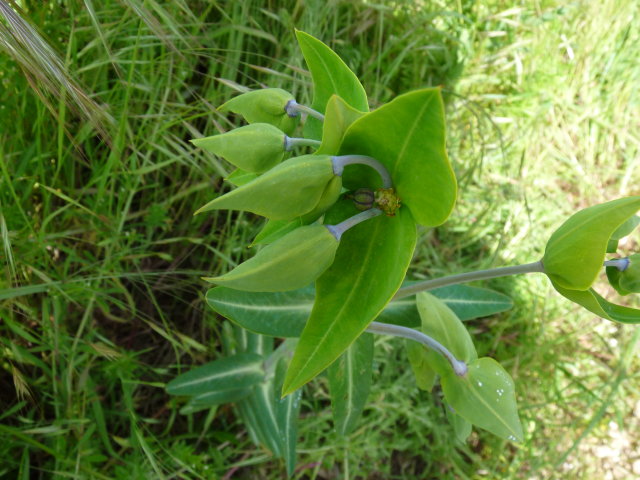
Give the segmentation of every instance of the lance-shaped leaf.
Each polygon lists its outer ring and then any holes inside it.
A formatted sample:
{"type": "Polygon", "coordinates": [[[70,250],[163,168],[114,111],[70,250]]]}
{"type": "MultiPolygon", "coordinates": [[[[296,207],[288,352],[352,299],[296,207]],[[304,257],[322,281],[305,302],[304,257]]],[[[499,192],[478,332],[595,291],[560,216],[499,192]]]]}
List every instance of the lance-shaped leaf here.
{"type": "Polygon", "coordinates": [[[287,114],[285,108],[288,102],[295,99],[292,95],[284,90],[276,88],[263,89],[255,90],[238,95],[218,108],[220,112],[228,112],[228,111],[242,115],[247,122],[251,124],[256,123],[268,123],[278,128],[288,135],[292,133],[296,126],[298,119],[287,114]]]}
{"type": "Polygon", "coordinates": [[[315,154],[320,154],[337,155],[339,151],[342,140],[347,129],[353,122],[364,115],[365,113],[357,110],[352,107],[340,97],[336,95],[332,95],[326,105],[325,118],[323,125],[322,142],[315,154]]]}
{"type": "Polygon", "coordinates": [[[554,284],[564,289],[585,291],[591,287],[602,268],[609,241],[615,231],[640,209],[640,196],[633,196],[612,201],[586,208],[574,214],[555,231],[548,241],[543,259],[544,271],[554,284]]]}
{"type": "Polygon", "coordinates": [[[476,360],[468,365],[468,371],[465,376],[459,377],[451,370],[440,379],[445,399],[458,415],[474,425],[489,431],[499,437],[513,441],[522,441],[523,433],[517,411],[514,384],[509,374],[493,359],[486,357],[476,360]]]}
{"type": "Polygon", "coordinates": [[[291,477],[294,473],[296,461],[297,429],[297,425],[300,407],[300,402],[302,391],[301,389],[286,397],[280,399],[278,394],[281,390],[286,372],[286,362],[284,358],[278,362],[274,384],[274,400],[275,404],[276,420],[282,445],[282,455],[285,461],[288,476],[291,477]]]}
{"type": "Polygon", "coordinates": [[[336,432],[340,435],[347,435],[354,430],[365,406],[372,379],[373,345],[373,334],[363,334],[327,369],[334,422],[336,432]]]}
{"type": "Polygon", "coordinates": [[[265,123],[255,123],[232,130],[223,134],[191,140],[194,145],[223,158],[235,166],[248,172],[263,173],[281,162],[285,153],[285,134],[276,127],[265,123]]]}
{"type": "MultiPolygon", "coordinates": [[[[312,108],[324,114],[329,98],[335,94],[345,100],[349,105],[357,110],[364,112],[368,111],[368,103],[365,91],[357,77],[337,54],[321,41],[306,33],[296,30],[297,39],[313,80],[314,92],[312,108]]],[[[305,126],[305,135],[311,138],[320,139],[322,135],[322,123],[312,117],[308,117],[305,126]]]]}
{"type": "Polygon", "coordinates": [[[226,391],[253,386],[263,380],[265,373],[262,366],[262,356],[250,353],[240,353],[233,356],[220,359],[206,364],[180,375],[167,384],[166,388],[168,393],[174,395],[200,395],[207,394],[217,391],[226,391]]]}
{"type": "Polygon", "coordinates": [[[271,219],[280,220],[293,219],[310,212],[317,206],[328,184],[335,176],[330,156],[305,155],[291,159],[282,163],[250,182],[215,199],[199,209],[195,214],[216,209],[226,209],[248,211],[271,219]]]}
{"type": "MultiPolygon", "coordinates": [[[[208,290],[206,297],[207,303],[218,313],[246,329],[254,332],[276,337],[299,337],[311,312],[315,298],[315,289],[310,286],[299,290],[284,292],[249,293],[224,287],[218,287],[208,290]]],[[[489,315],[507,310],[513,306],[511,300],[503,294],[487,289],[462,285],[453,285],[432,290],[430,293],[443,300],[462,321],[489,315]]],[[[421,322],[415,303],[415,297],[407,297],[390,302],[376,320],[380,322],[395,324],[414,328],[420,326],[421,322]]]]}
{"type": "Polygon", "coordinates": [[[622,323],[631,324],[640,324],[640,310],[611,303],[598,294],[593,288],[586,290],[575,290],[563,288],[559,285],[552,282],[555,289],[562,295],[568,299],[582,306],[588,310],[602,318],[622,323]]]}
{"type": "Polygon", "coordinates": [[[192,413],[196,411],[222,404],[236,402],[249,396],[252,391],[252,387],[245,387],[226,390],[215,390],[192,397],[189,400],[181,410],[181,413],[192,413]]]}
{"type": "Polygon", "coordinates": [[[333,262],[339,242],[325,225],[315,224],[295,229],[259,251],[255,256],[241,264],[226,274],[218,277],[209,277],[204,280],[244,291],[259,292],[268,292],[294,290],[310,284],[328,268],[333,262]]]}
{"type": "Polygon", "coordinates": [[[288,370],[283,391],[285,395],[299,388],[322,371],[342,354],[380,313],[400,286],[412,256],[416,240],[416,230],[415,223],[406,209],[400,209],[395,217],[378,216],[349,229],[343,236],[333,264],[316,282],[316,299],[310,318],[306,324],[288,370]]]}
{"type": "MultiPolygon", "coordinates": [[[[440,88],[431,88],[411,92],[397,97],[387,104],[353,122],[346,132],[340,150],[341,154],[357,154],[371,156],[382,162],[389,172],[399,199],[409,210],[417,223],[427,226],[441,225],[448,217],[455,203],[457,192],[457,183],[445,149],[445,132],[444,109],[440,88]]],[[[343,177],[343,184],[350,189],[364,187],[377,188],[381,186],[379,176],[370,169],[355,165],[346,168],[343,177]]]]}

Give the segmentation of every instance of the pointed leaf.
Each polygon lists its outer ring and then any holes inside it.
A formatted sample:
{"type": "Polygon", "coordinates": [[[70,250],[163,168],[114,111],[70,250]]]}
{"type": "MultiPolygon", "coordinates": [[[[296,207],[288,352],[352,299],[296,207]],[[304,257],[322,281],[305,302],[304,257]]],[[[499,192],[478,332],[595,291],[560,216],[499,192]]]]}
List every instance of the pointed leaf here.
{"type": "Polygon", "coordinates": [[[216,391],[224,391],[239,388],[249,387],[258,383],[264,378],[265,373],[262,367],[262,357],[258,355],[249,353],[241,353],[214,361],[180,375],[167,384],[166,389],[170,395],[199,395],[216,391]]]}
{"type": "Polygon", "coordinates": [[[465,444],[472,431],[472,424],[459,415],[455,413],[451,407],[445,404],[446,414],[448,419],[453,428],[457,443],[465,444]]]}
{"type": "Polygon", "coordinates": [[[441,378],[442,387],[446,401],[452,406],[456,413],[474,425],[487,430],[499,437],[513,441],[522,441],[523,433],[517,411],[514,384],[509,374],[493,359],[485,357],[477,360],[468,365],[469,369],[465,377],[457,377],[452,370],[441,378]]]}
{"type": "MultiPolygon", "coordinates": [[[[369,155],[383,163],[391,175],[395,189],[403,205],[407,206],[416,222],[426,226],[436,226],[442,224],[448,217],[455,203],[457,192],[457,183],[445,149],[444,108],[440,88],[430,88],[416,91],[399,96],[387,104],[355,121],[347,130],[340,150],[340,154],[352,154],[369,155]]],[[[355,189],[362,187],[380,188],[380,179],[376,172],[358,165],[345,168],[343,182],[346,188],[355,189]]]]}
{"type": "Polygon", "coordinates": [[[333,264],[316,282],[316,300],[310,317],[303,331],[288,370],[283,393],[287,394],[302,386],[336,360],[381,312],[399,287],[405,275],[415,247],[416,237],[415,223],[406,209],[400,209],[395,217],[379,216],[364,222],[347,231],[343,236],[333,264]]]}
{"type": "Polygon", "coordinates": [[[553,286],[560,294],[583,307],[602,318],[621,323],[632,324],[640,324],[640,310],[628,307],[617,305],[609,302],[601,296],[593,289],[585,290],[587,291],[566,289],[552,282],[553,286]]]}
{"type": "Polygon", "coordinates": [[[296,461],[297,427],[302,390],[300,389],[290,395],[280,399],[278,393],[281,391],[286,371],[286,363],[283,358],[278,364],[274,385],[276,417],[282,444],[282,452],[286,467],[288,476],[291,477],[294,473],[296,461]]]}
{"type": "MultiPolygon", "coordinates": [[[[250,331],[276,337],[299,337],[311,312],[315,297],[315,290],[312,286],[289,292],[279,292],[249,293],[218,286],[207,291],[206,300],[210,307],[223,316],[250,331]]],[[[433,289],[430,293],[441,299],[463,320],[486,316],[506,310],[513,306],[509,298],[497,292],[482,288],[458,285],[433,289]]],[[[415,297],[407,297],[390,302],[376,320],[380,322],[389,323],[415,328],[420,326],[420,319],[415,303],[415,297]]]]}
{"type": "Polygon", "coordinates": [[[242,388],[235,388],[227,390],[214,390],[210,392],[193,396],[185,406],[191,413],[195,409],[209,408],[216,405],[235,402],[244,398],[250,395],[252,391],[250,387],[246,387],[242,388]]]}
{"type": "Polygon", "coordinates": [[[339,435],[347,435],[354,430],[365,406],[372,379],[373,345],[373,334],[363,334],[328,368],[329,389],[331,397],[332,409],[335,429],[339,435]]]}
{"type": "Polygon", "coordinates": [[[640,209],[640,196],[623,198],[586,208],[573,215],[554,232],[548,241],[543,259],[544,268],[545,272],[554,283],[565,289],[580,290],[587,290],[593,284],[602,268],[609,240],[617,229],[640,209]]]}
{"type": "Polygon", "coordinates": [[[357,110],[352,107],[337,95],[332,95],[327,104],[325,114],[325,120],[323,124],[322,143],[315,153],[320,154],[337,155],[339,151],[342,140],[347,129],[353,122],[364,115],[365,113],[357,110]]]}
{"type": "MultiPolygon", "coordinates": [[[[314,88],[314,96],[312,104],[312,108],[324,113],[330,97],[335,94],[342,98],[351,106],[357,110],[364,112],[368,111],[368,103],[365,91],[357,77],[336,53],[321,41],[304,32],[297,30],[296,35],[298,42],[312,77],[314,88]]],[[[322,135],[322,123],[312,117],[308,117],[305,126],[305,135],[311,138],[320,139],[322,135]]]]}

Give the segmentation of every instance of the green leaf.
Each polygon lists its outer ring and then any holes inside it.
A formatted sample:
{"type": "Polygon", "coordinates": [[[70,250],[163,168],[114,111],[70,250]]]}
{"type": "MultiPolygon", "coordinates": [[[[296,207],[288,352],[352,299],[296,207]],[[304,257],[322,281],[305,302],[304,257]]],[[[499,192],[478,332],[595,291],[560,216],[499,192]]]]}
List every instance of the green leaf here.
{"type": "Polygon", "coordinates": [[[339,151],[342,140],[347,129],[353,122],[366,114],[353,108],[337,95],[332,95],[327,104],[325,114],[325,120],[323,124],[322,142],[315,154],[320,154],[337,155],[339,151]]]}
{"type": "Polygon", "coordinates": [[[274,386],[276,418],[282,444],[282,452],[286,467],[289,478],[294,474],[296,459],[297,431],[297,424],[299,413],[302,390],[300,389],[289,395],[283,398],[278,398],[277,392],[281,391],[286,371],[286,362],[284,358],[278,363],[274,386]]]}
{"type": "Polygon", "coordinates": [[[276,127],[265,123],[256,123],[231,130],[223,134],[191,140],[194,145],[223,158],[235,166],[249,172],[261,173],[273,167],[281,162],[285,154],[284,133],[276,127]]]}
{"type": "Polygon", "coordinates": [[[447,418],[452,426],[454,431],[455,437],[457,442],[461,444],[465,444],[472,431],[472,424],[459,415],[455,413],[449,405],[445,405],[446,414],[447,418]]]}
{"type": "Polygon", "coordinates": [[[273,242],[290,232],[303,225],[302,221],[299,217],[293,220],[267,220],[262,229],[254,239],[250,246],[263,245],[267,245],[273,242]]]}
{"type": "MultiPolygon", "coordinates": [[[[210,307],[221,315],[248,330],[262,334],[277,337],[299,337],[311,312],[315,297],[315,289],[310,286],[295,291],[283,292],[248,293],[223,287],[217,287],[207,291],[206,300],[210,307]]],[[[432,290],[430,293],[443,300],[461,320],[467,320],[500,312],[512,308],[512,302],[508,297],[492,290],[461,285],[453,285],[432,290]]],[[[400,300],[390,302],[376,319],[380,322],[396,324],[414,328],[419,327],[421,322],[415,303],[415,297],[407,297],[400,300]]]]}
{"type": "Polygon", "coordinates": [[[335,176],[330,156],[305,155],[287,160],[250,182],[215,199],[196,211],[196,214],[216,209],[227,209],[247,211],[273,219],[280,220],[293,219],[309,212],[315,208],[324,192],[327,185],[335,176]]]}
{"type": "Polygon", "coordinates": [[[327,369],[335,431],[340,435],[347,435],[354,430],[365,406],[372,379],[373,345],[373,334],[363,334],[327,369]]]}
{"type": "Polygon", "coordinates": [[[474,361],[468,365],[468,373],[463,377],[459,377],[451,370],[440,379],[445,399],[453,408],[457,414],[474,425],[489,431],[499,437],[513,441],[522,441],[523,433],[517,411],[514,384],[509,374],[493,359],[486,357],[474,361]]]}
{"type": "Polygon", "coordinates": [[[435,383],[436,377],[436,373],[426,355],[424,346],[412,340],[406,340],[405,344],[406,346],[408,359],[414,375],[417,387],[422,390],[431,391],[435,383]]]}
{"type": "Polygon", "coordinates": [[[298,117],[291,117],[286,113],[285,108],[288,102],[294,99],[292,95],[284,90],[276,88],[267,88],[255,90],[241,94],[233,98],[217,109],[222,112],[228,112],[228,111],[242,115],[248,123],[268,123],[278,128],[283,132],[288,135],[292,133],[296,126],[298,121],[298,117]]]}
{"type": "Polygon", "coordinates": [[[619,240],[628,235],[632,233],[635,228],[640,224],[640,216],[635,215],[626,221],[614,232],[609,240],[607,247],[607,253],[616,253],[618,246],[619,240]]]}
{"type": "Polygon", "coordinates": [[[203,280],[245,291],[260,292],[296,290],[310,284],[324,272],[333,262],[339,243],[333,234],[324,225],[315,224],[297,228],[259,251],[255,256],[239,265],[231,271],[219,277],[208,277],[203,280]]]}
{"type": "Polygon", "coordinates": [[[542,262],[546,273],[553,283],[565,289],[586,290],[593,284],[602,268],[609,240],[619,227],[640,209],[640,196],[635,196],[620,199],[589,207],[574,214],[553,233],[547,244],[542,262]]]}
{"type": "Polygon", "coordinates": [[[378,315],[382,311],[399,287],[405,275],[415,247],[416,237],[416,227],[408,211],[402,208],[395,217],[378,216],[349,229],[343,236],[333,264],[316,282],[316,300],[310,317],[303,331],[288,370],[283,391],[285,395],[299,388],[322,371],[341,355],[378,315]]]}
{"type": "Polygon", "coordinates": [[[239,169],[235,169],[225,180],[237,187],[244,185],[254,180],[260,176],[254,173],[249,172],[239,169]]]}
{"type": "Polygon", "coordinates": [[[621,323],[630,324],[640,324],[640,310],[611,303],[598,294],[594,289],[584,290],[576,290],[566,289],[557,284],[552,282],[553,286],[560,294],[583,307],[602,318],[621,323]]]}
{"type": "MultiPolygon", "coordinates": [[[[457,183],[445,149],[444,109],[440,88],[430,88],[416,91],[399,96],[387,104],[355,121],[347,130],[340,150],[340,154],[357,154],[371,156],[382,162],[391,175],[397,195],[410,211],[416,222],[426,226],[436,226],[442,224],[452,211],[457,196],[457,183]]],[[[377,173],[363,166],[355,165],[346,168],[343,177],[345,188],[354,189],[362,187],[379,188],[381,184],[377,173]]]]}
{"type": "Polygon", "coordinates": [[[186,405],[182,409],[191,413],[197,409],[198,410],[211,407],[220,404],[236,402],[249,396],[252,391],[250,387],[243,388],[237,388],[226,390],[213,390],[207,393],[200,394],[190,398],[186,405]]]}
{"type": "Polygon", "coordinates": [[[170,395],[200,395],[217,391],[225,391],[252,386],[260,382],[264,377],[265,373],[262,367],[262,356],[250,353],[240,353],[233,356],[220,359],[206,364],[180,375],[167,384],[166,389],[170,395]]]}
{"type": "MultiPolygon", "coordinates": [[[[420,330],[446,347],[457,359],[468,363],[477,359],[477,353],[472,340],[466,328],[451,309],[441,300],[426,291],[417,294],[416,299],[418,311],[421,319],[421,325],[420,330]]],[[[451,371],[451,367],[448,361],[438,353],[423,346],[424,363],[428,365],[441,376],[451,371]]]]}
{"type": "MultiPolygon", "coordinates": [[[[321,41],[302,31],[296,30],[296,36],[302,52],[313,79],[314,93],[312,108],[324,113],[330,97],[335,94],[345,100],[351,107],[364,112],[368,112],[368,103],[365,91],[357,77],[342,60],[339,56],[321,41]]],[[[305,136],[316,139],[320,139],[322,134],[322,123],[313,117],[308,117],[305,126],[305,136]]]]}

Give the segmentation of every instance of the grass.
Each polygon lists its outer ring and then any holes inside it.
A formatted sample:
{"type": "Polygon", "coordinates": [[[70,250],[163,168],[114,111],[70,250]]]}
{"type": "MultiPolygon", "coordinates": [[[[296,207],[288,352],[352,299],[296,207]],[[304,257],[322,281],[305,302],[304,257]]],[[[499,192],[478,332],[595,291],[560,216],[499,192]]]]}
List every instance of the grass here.
{"type": "MultiPolygon", "coordinates": [[[[254,445],[230,405],[184,417],[162,387],[176,372],[217,357],[222,350],[223,321],[204,307],[202,275],[216,275],[246,257],[246,246],[259,226],[251,216],[217,212],[192,218],[192,212],[212,198],[230,169],[224,163],[189,146],[188,139],[231,128],[234,124],[213,109],[231,96],[234,85],[283,87],[308,102],[309,80],[291,32],[294,26],[325,40],[360,74],[374,107],[411,88],[442,84],[447,92],[450,154],[464,189],[453,217],[443,228],[423,232],[411,272],[418,278],[539,259],[547,235],[575,208],[637,192],[639,48],[638,6],[632,0],[564,3],[547,0],[519,6],[500,0],[445,2],[199,2],[86,1],[61,3],[55,9],[42,2],[19,2],[25,11],[14,15],[2,1],[0,72],[0,341],[0,478],[230,478],[282,478],[283,466],[254,445]]],[[[415,389],[400,342],[383,338],[376,342],[375,382],[360,427],[347,440],[334,438],[324,378],[304,392],[297,478],[634,478],[638,436],[638,330],[594,318],[555,295],[543,277],[492,280],[488,285],[513,296],[516,306],[510,313],[470,323],[480,354],[495,356],[515,376],[527,441],[514,447],[476,430],[467,446],[456,448],[436,397],[415,389]]]]}

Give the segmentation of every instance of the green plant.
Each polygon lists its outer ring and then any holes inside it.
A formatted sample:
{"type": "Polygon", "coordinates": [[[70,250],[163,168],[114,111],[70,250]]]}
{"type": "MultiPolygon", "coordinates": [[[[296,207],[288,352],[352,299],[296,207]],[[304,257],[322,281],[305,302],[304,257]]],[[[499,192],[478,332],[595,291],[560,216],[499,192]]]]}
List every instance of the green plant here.
{"type": "Polygon", "coordinates": [[[462,320],[498,312],[510,307],[509,301],[496,292],[459,285],[464,282],[534,272],[547,274],[557,292],[604,318],[625,323],[640,323],[640,311],[608,302],[592,288],[604,263],[613,286],[622,294],[638,290],[633,259],[605,260],[606,253],[616,251],[617,242],[637,225],[634,215],[640,208],[640,197],[629,197],[584,209],[571,216],[550,238],[542,260],[528,264],[467,273],[419,282],[407,282],[405,278],[416,243],[416,224],[434,228],[447,220],[457,197],[456,180],[446,154],[444,108],[439,88],[417,90],[400,96],[370,113],[362,84],[335,53],[318,40],[300,31],[296,35],[314,81],[314,99],[311,107],[302,106],[282,89],[265,89],[240,95],[222,107],[243,116],[251,125],[226,134],[193,141],[239,168],[228,178],[237,188],[202,207],[197,213],[218,209],[245,210],[269,219],[253,245],[267,245],[251,259],[222,276],[206,279],[220,285],[207,293],[207,302],[218,312],[249,332],[228,345],[229,356],[176,377],[167,387],[168,393],[190,396],[184,412],[234,401],[254,438],[286,461],[289,475],[295,467],[296,418],[301,387],[327,368],[336,430],[343,435],[352,431],[364,406],[371,381],[372,334],[385,334],[408,338],[407,349],[418,387],[430,391],[439,377],[448,416],[460,441],[467,439],[472,424],[513,442],[525,436],[517,414],[513,380],[493,358],[480,358],[462,320]],[[291,137],[299,114],[307,115],[303,138],[291,137]],[[461,312],[446,305],[451,296],[465,299],[469,311],[461,312]],[[312,147],[316,152],[282,161],[287,151],[312,147]],[[288,339],[277,346],[257,334],[288,339]],[[416,300],[398,302],[416,295],[416,300]]]}

